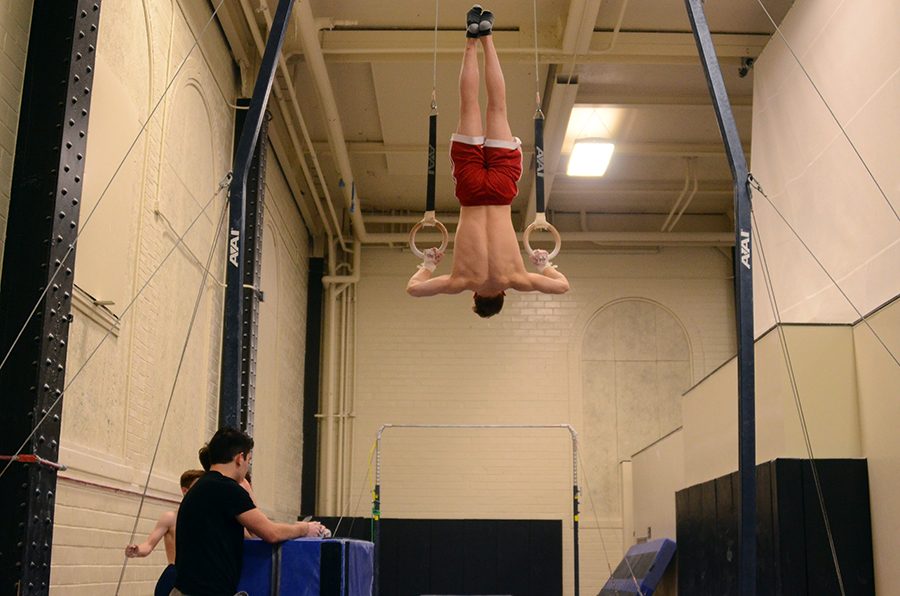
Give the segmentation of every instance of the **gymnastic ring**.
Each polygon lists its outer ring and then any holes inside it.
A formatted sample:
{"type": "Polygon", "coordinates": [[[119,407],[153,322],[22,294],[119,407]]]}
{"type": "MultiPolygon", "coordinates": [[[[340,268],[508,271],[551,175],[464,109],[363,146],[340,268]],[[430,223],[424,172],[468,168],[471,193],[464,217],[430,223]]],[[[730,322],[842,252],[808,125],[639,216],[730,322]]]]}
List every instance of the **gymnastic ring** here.
{"type": "Polygon", "coordinates": [[[525,230],[523,237],[523,243],[527,254],[530,258],[534,252],[530,244],[530,235],[535,230],[546,230],[553,236],[555,243],[553,250],[549,253],[548,260],[551,260],[559,254],[561,247],[561,237],[559,233],[553,225],[547,222],[543,214],[538,214],[535,220],[525,230]]]}
{"type": "Polygon", "coordinates": [[[445,226],[438,219],[423,219],[415,224],[409,235],[409,243],[410,249],[414,255],[421,259],[425,259],[425,254],[415,245],[415,237],[418,231],[424,227],[436,227],[441,233],[442,237],[442,241],[438,250],[442,253],[446,250],[449,240],[449,235],[445,226]]]}

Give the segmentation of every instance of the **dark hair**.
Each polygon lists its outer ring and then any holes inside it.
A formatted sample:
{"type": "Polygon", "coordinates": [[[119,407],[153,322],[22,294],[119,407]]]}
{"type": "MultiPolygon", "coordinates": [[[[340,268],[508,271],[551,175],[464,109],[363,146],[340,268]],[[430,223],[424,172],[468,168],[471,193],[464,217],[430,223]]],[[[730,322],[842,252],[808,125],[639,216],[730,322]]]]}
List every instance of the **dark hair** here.
{"type": "Polygon", "coordinates": [[[503,308],[505,292],[501,292],[494,296],[487,297],[474,293],[474,300],[473,311],[483,318],[488,318],[500,312],[503,308]]]}
{"type": "Polygon", "coordinates": [[[254,448],[254,440],[248,435],[235,429],[228,427],[222,427],[212,437],[207,445],[208,460],[211,465],[230,463],[238,454],[248,454],[254,448]]]}
{"type": "Polygon", "coordinates": [[[180,484],[181,488],[185,489],[189,489],[196,480],[197,480],[206,473],[202,470],[191,469],[193,470],[188,470],[183,473],[180,478],[180,484]]]}
{"type": "Polygon", "coordinates": [[[200,462],[202,467],[204,471],[209,471],[210,467],[210,462],[209,449],[208,444],[200,448],[198,452],[198,458],[200,462]]]}

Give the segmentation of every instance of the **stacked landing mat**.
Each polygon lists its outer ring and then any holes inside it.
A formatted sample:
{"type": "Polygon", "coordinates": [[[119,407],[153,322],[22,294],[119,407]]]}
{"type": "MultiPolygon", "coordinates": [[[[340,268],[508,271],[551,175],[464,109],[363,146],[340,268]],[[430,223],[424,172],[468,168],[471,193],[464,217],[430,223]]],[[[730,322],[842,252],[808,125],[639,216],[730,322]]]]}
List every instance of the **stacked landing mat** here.
{"type": "Polygon", "coordinates": [[[244,540],[244,560],[239,589],[245,591],[251,596],[370,596],[372,592],[374,547],[371,542],[342,539],[323,540],[317,539],[299,539],[272,546],[260,540],[244,540]]]}
{"type": "Polygon", "coordinates": [[[660,581],[676,550],[676,546],[673,541],[666,539],[659,539],[635,545],[630,548],[624,558],[600,592],[598,596],[624,596],[629,594],[652,595],[660,581]]]}

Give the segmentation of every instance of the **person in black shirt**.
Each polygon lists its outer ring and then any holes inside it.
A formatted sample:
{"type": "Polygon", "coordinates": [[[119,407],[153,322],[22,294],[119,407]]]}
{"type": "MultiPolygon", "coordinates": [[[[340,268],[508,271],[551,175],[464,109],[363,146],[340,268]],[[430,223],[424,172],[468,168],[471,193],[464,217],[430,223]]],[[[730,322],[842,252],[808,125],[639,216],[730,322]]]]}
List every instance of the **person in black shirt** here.
{"type": "Polygon", "coordinates": [[[244,433],[230,428],[221,428],[208,443],[210,470],[198,480],[184,498],[178,513],[176,541],[176,588],[172,592],[172,596],[233,596],[237,589],[242,567],[244,528],[270,544],[304,536],[323,536],[326,528],[317,522],[276,523],[270,520],[256,507],[247,491],[240,485],[248,471],[252,457],[253,439],[244,433]]]}

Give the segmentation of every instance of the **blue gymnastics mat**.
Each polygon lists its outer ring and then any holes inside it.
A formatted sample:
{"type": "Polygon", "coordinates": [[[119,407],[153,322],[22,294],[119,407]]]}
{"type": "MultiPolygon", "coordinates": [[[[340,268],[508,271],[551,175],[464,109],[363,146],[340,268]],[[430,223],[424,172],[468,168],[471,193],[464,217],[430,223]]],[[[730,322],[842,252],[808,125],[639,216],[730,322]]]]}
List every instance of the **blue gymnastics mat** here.
{"type": "Polygon", "coordinates": [[[676,546],[673,541],[666,539],[659,539],[632,546],[597,596],[621,596],[633,594],[643,596],[651,596],[655,591],[675,553],[676,546]]]}
{"type": "Polygon", "coordinates": [[[373,581],[374,545],[370,542],[345,539],[300,539],[274,545],[256,539],[244,541],[244,560],[239,590],[245,591],[251,596],[368,596],[372,595],[373,581]]]}

